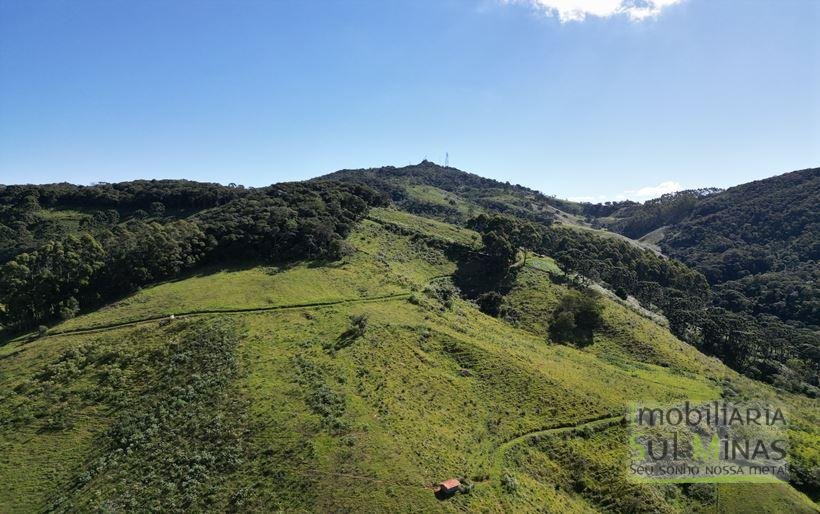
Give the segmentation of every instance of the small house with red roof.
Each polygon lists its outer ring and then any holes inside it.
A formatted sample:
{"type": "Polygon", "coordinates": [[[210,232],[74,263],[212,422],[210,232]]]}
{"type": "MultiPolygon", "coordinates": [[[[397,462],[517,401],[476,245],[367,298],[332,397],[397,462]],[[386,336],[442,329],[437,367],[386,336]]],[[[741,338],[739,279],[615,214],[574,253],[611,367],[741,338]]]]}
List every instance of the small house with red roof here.
{"type": "Polygon", "coordinates": [[[449,497],[458,492],[461,484],[459,480],[455,478],[451,478],[444,481],[438,484],[434,489],[436,496],[443,497],[449,497]]]}

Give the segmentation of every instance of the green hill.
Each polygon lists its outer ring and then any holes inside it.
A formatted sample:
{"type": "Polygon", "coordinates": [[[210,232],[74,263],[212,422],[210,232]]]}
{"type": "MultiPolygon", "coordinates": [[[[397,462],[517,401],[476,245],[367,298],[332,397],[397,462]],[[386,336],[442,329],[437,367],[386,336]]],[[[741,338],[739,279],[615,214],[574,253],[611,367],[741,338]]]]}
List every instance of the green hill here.
{"type": "Polygon", "coordinates": [[[622,238],[586,227],[572,205],[520,188],[424,163],[417,167],[336,173],[332,178],[251,190],[185,182],[141,182],[85,188],[65,184],[0,188],[0,219],[11,232],[0,274],[0,303],[5,330],[0,358],[0,512],[172,511],[284,511],[816,512],[820,439],[816,400],[749,379],[672,334],[692,326],[691,310],[703,307],[708,284],[699,273],[622,238]],[[784,405],[789,414],[791,484],[646,484],[628,480],[625,408],[630,401],[712,400],[721,398],[752,399],[784,405]],[[433,495],[433,485],[452,476],[462,481],[462,492],[444,500],[433,495]]]}
{"type": "Polygon", "coordinates": [[[641,509],[658,512],[745,511],[765,505],[775,511],[816,512],[810,499],[786,485],[657,486],[631,483],[624,477],[624,429],[619,422],[626,402],[637,399],[718,398],[727,392],[782,401],[793,412],[793,445],[803,467],[816,470],[818,438],[815,402],[748,380],[672,336],[668,331],[626,305],[602,296],[604,326],[584,348],[555,344],[549,338],[550,310],[573,287],[549,258],[532,259],[518,275],[504,302],[521,314],[513,321],[488,317],[467,301],[455,298],[450,307],[431,285],[448,279],[459,267],[444,240],[468,245],[476,236],[465,229],[386,209],[359,223],[345,241],[356,250],[339,260],[290,266],[211,269],[145,289],[115,304],[54,326],[43,338],[18,338],[0,348],[0,442],[2,446],[0,504],[5,512],[41,510],[269,510],[366,511],[451,510],[584,511],[641,509]],[[430,485],[450,476],[462,477],[472,490],[443,501],[435,499],[430,485]]]}

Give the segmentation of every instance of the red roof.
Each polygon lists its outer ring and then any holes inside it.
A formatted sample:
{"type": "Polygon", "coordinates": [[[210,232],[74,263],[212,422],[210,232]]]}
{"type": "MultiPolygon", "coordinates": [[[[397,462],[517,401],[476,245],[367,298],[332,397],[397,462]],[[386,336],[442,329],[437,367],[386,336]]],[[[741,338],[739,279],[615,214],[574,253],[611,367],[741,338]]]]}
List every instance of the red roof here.
{"type": "Polygon", "coordinates": [[[460,482],[459,480],[455,478],[451,478],[440,483],[440,486],[447,490],[450,490],[456,488],[460,486],[460,482]]]}

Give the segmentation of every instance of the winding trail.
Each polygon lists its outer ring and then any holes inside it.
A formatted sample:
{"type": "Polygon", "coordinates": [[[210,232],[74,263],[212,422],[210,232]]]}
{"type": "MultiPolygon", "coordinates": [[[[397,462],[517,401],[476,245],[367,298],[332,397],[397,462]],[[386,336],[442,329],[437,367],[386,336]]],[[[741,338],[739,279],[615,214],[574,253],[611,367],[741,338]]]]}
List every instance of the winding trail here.
{"type": "Polygon", "coordinates": [[[494,463],[493,465],[494,475],[500,479],[502,475],[504,458],[507,452],[516,445],[523,443],[538,437],[547,437],[565,433],[569,433],[587,428],[594,430],[599,430],[613,426],[618,423],[623,419],[623,415],[614,416],[606,415],[605,416],[596,418],[573,425],[563,425],[556,427],[530,432],[516,437],[501,444],[496,450],[494,463]]]}

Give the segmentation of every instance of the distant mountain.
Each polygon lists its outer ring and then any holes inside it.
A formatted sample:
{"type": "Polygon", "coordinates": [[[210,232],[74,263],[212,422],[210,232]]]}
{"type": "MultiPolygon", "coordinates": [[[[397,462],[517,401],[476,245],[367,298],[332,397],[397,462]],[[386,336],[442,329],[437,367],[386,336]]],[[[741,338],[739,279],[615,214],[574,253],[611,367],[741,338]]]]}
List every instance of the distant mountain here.
{"type": "Polygon", "coordinates": [[[654,230],[664,227],[664,237],[658,242],[664,251],[703,272],[712,283],[722,283],[757,274],[782,271],[798,267],[807,262],[817,262],[820,254],[820,167],[793,172],[737,186],[724,191],[712,190],[687,191],[665,196],[657,200],[618,209],[602,219],[609,228],[637,239],[654,230]]]}

